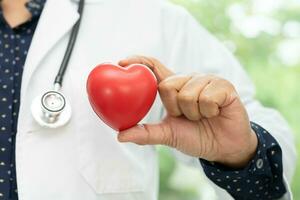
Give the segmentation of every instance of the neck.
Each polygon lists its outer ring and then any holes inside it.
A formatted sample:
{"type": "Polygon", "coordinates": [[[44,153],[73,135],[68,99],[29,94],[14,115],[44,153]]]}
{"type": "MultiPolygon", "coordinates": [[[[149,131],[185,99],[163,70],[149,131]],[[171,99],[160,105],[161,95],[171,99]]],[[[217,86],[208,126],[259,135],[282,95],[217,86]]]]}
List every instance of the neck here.
{"type": "Polygon", "coordinates": [[[25,5],[26,4],[28,0],[2,0],[1,3],[1,4],[3,15],[6,21],[11,28],[14,28],[24,23],[30,19],[31,18],[31,14],[28,10],[25,5]]]}

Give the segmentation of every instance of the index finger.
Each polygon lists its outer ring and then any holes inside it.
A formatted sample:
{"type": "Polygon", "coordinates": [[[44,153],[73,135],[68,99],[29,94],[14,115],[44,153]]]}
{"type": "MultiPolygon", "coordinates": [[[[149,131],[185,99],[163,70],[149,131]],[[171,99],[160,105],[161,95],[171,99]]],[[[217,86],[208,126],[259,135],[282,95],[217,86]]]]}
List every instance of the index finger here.
{"type": "Polygon", "coordinates": [[[119,65],[123,67],[133,64],[142,64],[146,66],[153,71],[159,83],[163,80],[172,75],[174,75],[174,73],[166,67],[160,62],[157,59],[149,57],[141,56],[133,56],[129,57],[120,61],[119,64],[119,65]]]}

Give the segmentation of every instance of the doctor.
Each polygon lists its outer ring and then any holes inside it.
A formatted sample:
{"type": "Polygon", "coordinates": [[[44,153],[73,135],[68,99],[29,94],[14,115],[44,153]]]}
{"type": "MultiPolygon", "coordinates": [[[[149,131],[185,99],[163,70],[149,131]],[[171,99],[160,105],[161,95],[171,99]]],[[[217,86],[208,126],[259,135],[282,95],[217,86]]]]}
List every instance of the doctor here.
{"type": "Polygon", "coordinates": [[[54,129],[41,127],[31,115],[30,106],[35,97],[53,88],[54,79],[66,51],[72,28],[79,18],[78,1],[64,0],[2,0],[0,16],[0,116],[0,199],[19,200],[131,200],[135,199],[152,200],[157,199],[158,189],[158,166],[156,153],[153,144],[164,144],[180,151],[174,151],[183,161],[203,170],[212,182],[220,199],[292,199],[289,183],[291,181],[295,167],[295,149],[292,135],[286,123],[276,111],[264,107],[254,99],[254,88],[241,66],[227,50],[183,9],[161,0],[86,0],[79,33],[64,79],[62,91],[68,99],[72,108],[72,117],[67,125],[54,129]],[[145,63],[153,70],[160,82],[159,91],[163,106],[158,99],[145,120],[146,124],[125,131],[118,136],[111,129],[101,122],[91,109],[87,98],[85,86],[87,76],[94,66],[105,61],[119,62],[123,66],[133,63],[145,63]],[[157,59],[139,56],[123,59],[129,55],[149,55],[157,59]],[[167,110],[165,119],[159,123],[164,114],[167,110]],[[187,75],[196,72],[201,74],[187,75]]]}

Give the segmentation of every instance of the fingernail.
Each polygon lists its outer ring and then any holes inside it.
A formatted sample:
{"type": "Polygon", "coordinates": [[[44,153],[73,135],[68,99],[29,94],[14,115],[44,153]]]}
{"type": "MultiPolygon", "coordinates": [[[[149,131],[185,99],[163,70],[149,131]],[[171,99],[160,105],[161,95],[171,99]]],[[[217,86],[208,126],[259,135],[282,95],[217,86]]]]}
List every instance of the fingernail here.
{"type": "Polygon", "coordinates": [[[141,128],[145,128],[144,124],[138,124],[137,126],[141,128]]]}

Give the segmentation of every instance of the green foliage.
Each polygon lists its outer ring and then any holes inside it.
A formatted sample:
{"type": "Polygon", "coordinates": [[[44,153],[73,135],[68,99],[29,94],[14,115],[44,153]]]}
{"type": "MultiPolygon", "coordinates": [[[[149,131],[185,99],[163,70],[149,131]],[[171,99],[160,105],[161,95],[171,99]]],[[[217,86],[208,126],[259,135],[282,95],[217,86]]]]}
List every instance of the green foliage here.
{"type": "Polygon", "coordinates": [[[169,190],[169,187],[168,182],[171,177],[171,176],[175,169],[175,164],[176,164],[174,159],[167,150],[167,149],[162,148],[159,152],[160,152],[159,156],[160,164],[160,191],[165,191],[169,190]]]}
{"type": "Polygon", "coordinates": [[[170,180],[172,175],[175,171],[176,167],[176,161],[175,161],[173,156],[170,154],[169,149],[162,147],[163,148],[159,148],[160,172],[160,191],[161,191],[160,195],[160,199],[163,200],[196,200],[197,196],[193,190],[193,187],[189,190],[180,190],[172,188],[170,184],[170,180]]]}
{"type": "MultiPolygon", "coordinates": [[[[300,128],[299,118],[300,110],[300,94],[299,90],[300,82],[300,48],[298,48],[298,59],[294,62],[289,62],[291,59],[285,57],[297,53],[292,49],[296,46],[300,47],[300,3],[293,0],[276,0],[272,1],[268,0],[250,0],[246,1],[238,0],[220,0],[216,1],[198,0],[172,0],[173,3],[181,5],[188,9],[199,22],[222,41],[234,50],[234,53],[246,69],[257,87],[257,98],[266,106],[273,107],[280,111],[290,124],[295,134],[298,151],[300,154],[300,136],[299,138],[300,128]],[[257,24],[261,22],[260,18],[242,29],[241,26],[245,25],[240,18],[243,17],[245,22],[252,17],[258,17],[266,18],[266,27],[271,27],[272,31],[262,30],[255,34],[250,34],[255,29],[257,24]],[[256,3],[269,2],[267,8],[263,9],[256,3]],[[291,33],[291,29],[285,29],[291,24],[299,30],[291,33]],[[275,7],[273,3],[279,3],[275,7]],[[242,11],[243,15],[239,15],[242,11]]],[[[176,200],[189,198],[180,198],[180,192],[168,188],[168,181],[173,174],[175,162],[165,151],[161,156],[161,199],[165,200],[169,199],[176,200]]],[[[295,199],[300,199],[300,184],[300,170],[298,167],[292,187],[295,199]]]]}

